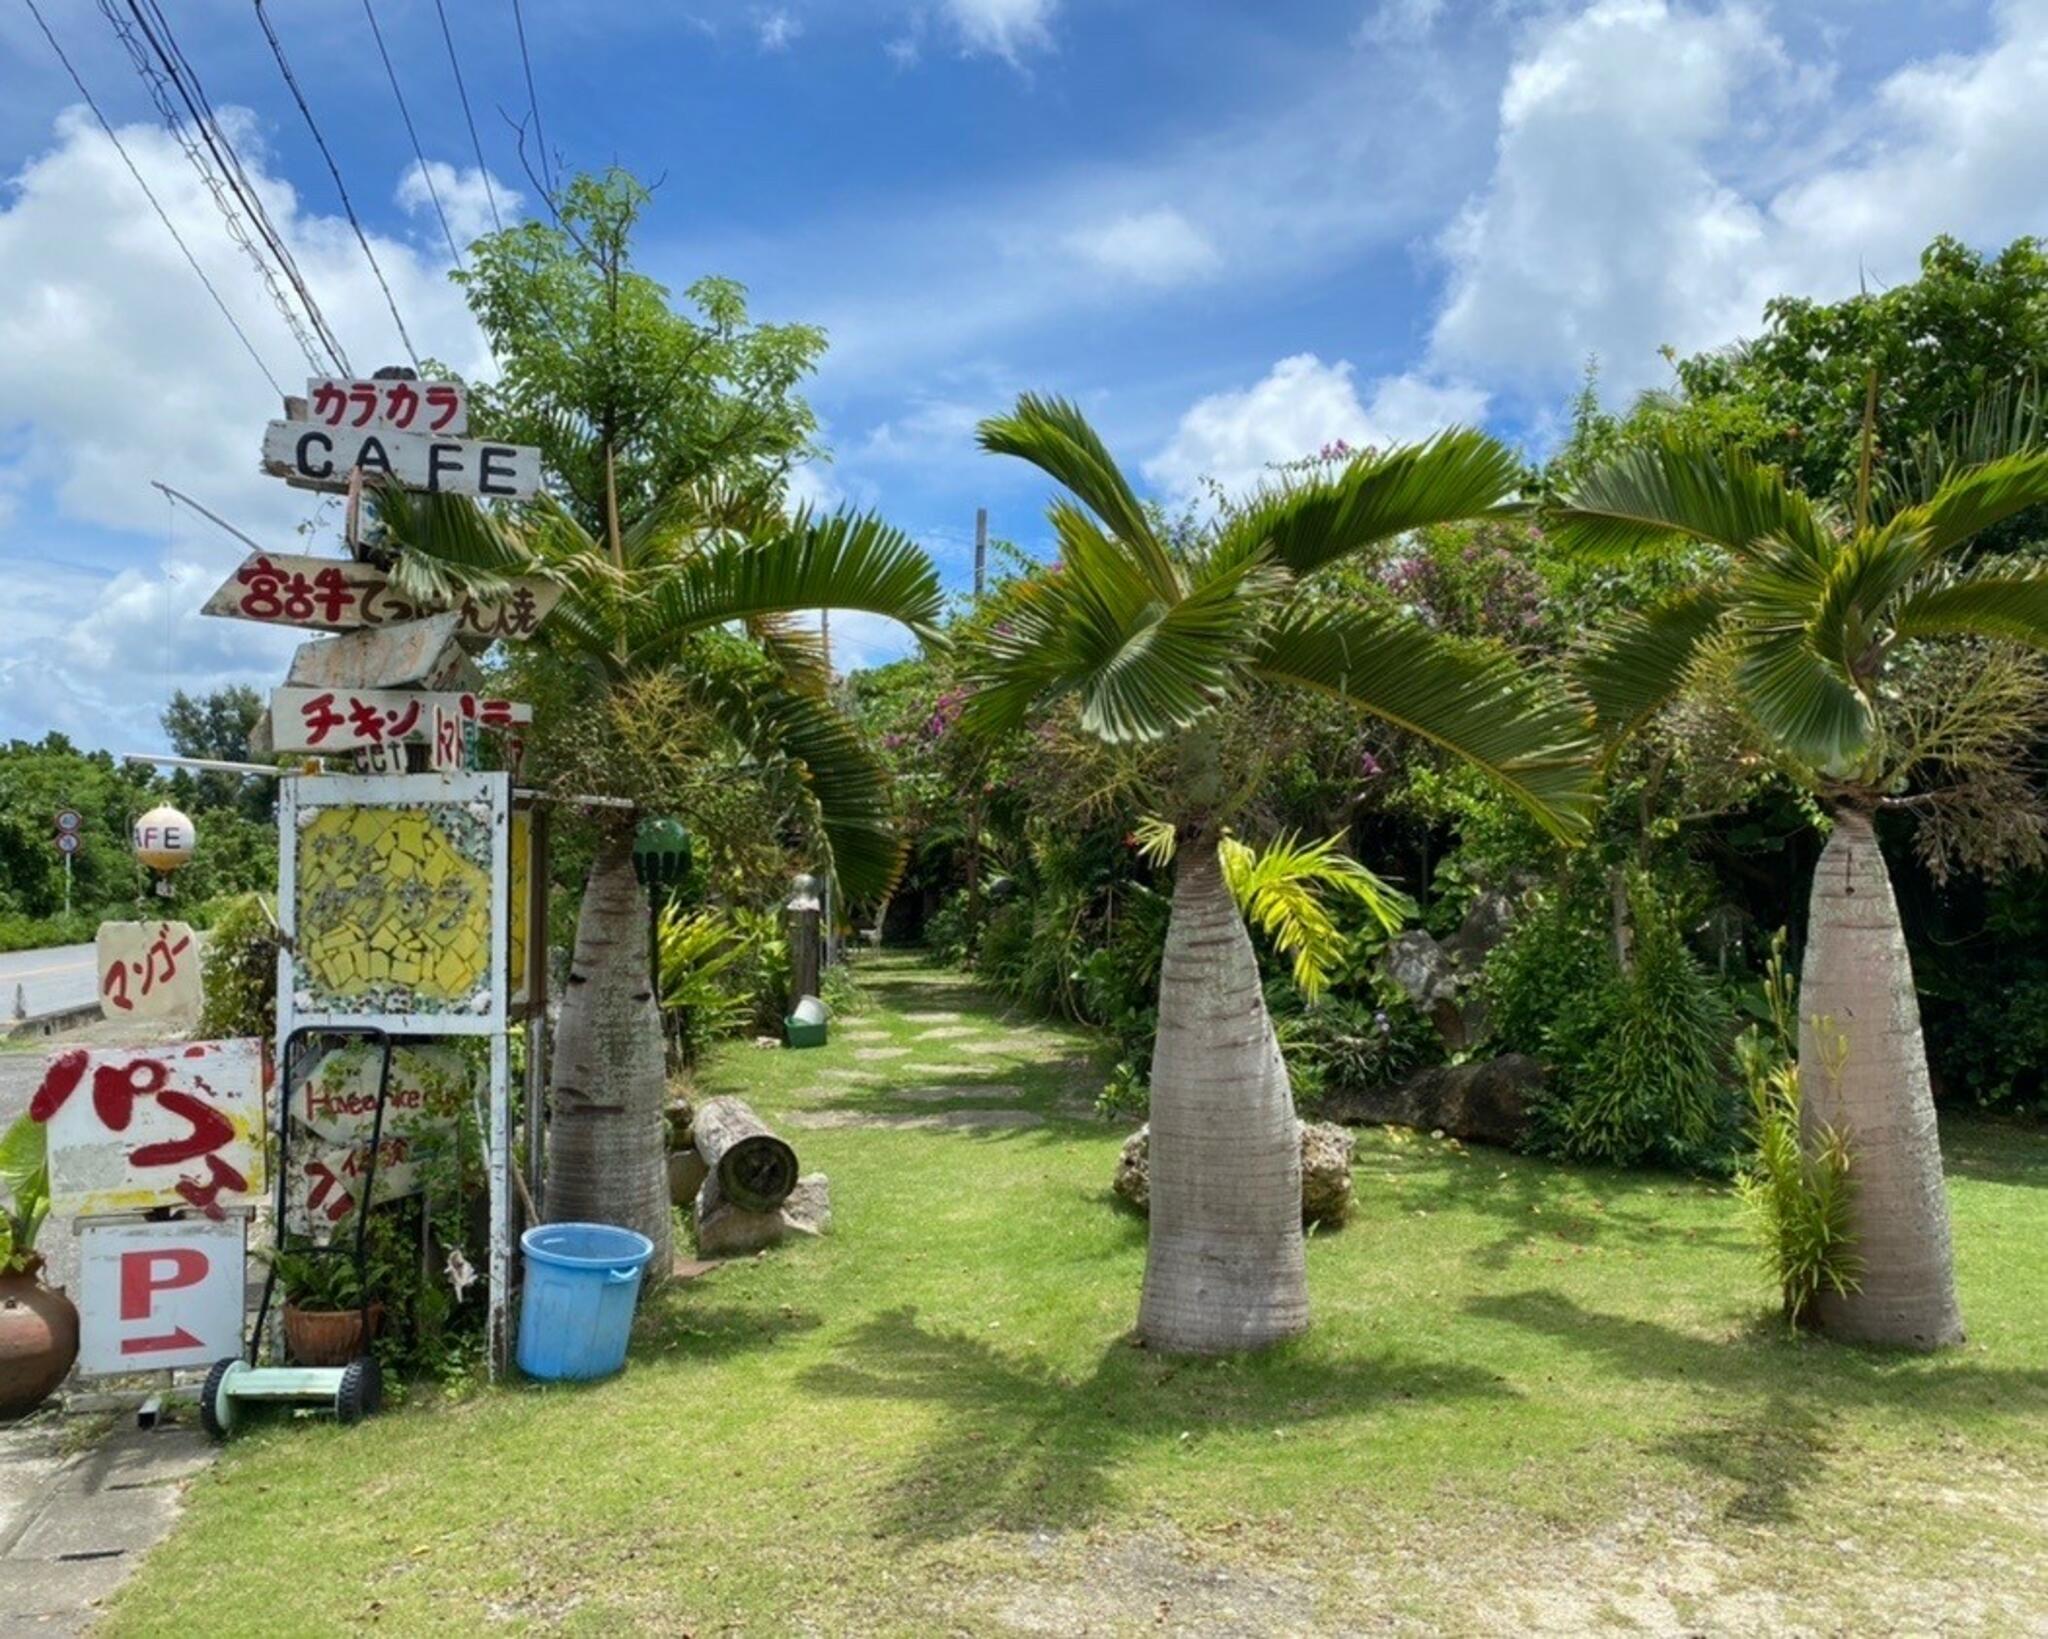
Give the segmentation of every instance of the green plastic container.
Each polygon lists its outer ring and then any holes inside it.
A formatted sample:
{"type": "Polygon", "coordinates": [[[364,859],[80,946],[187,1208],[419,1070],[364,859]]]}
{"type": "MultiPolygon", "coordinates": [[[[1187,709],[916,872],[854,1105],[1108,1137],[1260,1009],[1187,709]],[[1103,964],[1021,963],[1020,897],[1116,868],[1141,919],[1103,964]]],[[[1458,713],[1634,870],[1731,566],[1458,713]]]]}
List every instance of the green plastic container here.
{"type": "Polygon", "coordinates": [[[798,1004],[796,1010],[785,1019],[786,1043],[791,1048],[811,1048],[826,1046],[829,1026],[829,1017],[822,1003],[814,997],[804,997],[798,1004]]]}

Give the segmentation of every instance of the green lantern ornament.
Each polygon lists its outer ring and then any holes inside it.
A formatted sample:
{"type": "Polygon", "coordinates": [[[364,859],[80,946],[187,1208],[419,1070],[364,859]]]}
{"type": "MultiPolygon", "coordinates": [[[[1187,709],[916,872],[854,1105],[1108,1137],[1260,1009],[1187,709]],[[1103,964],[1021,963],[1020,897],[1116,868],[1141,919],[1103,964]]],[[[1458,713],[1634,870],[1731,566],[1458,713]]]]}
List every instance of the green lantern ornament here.
{"type": "Polygon", "coordinates": [[[633,850],[634,869],[641,884],[649,888],[676,885],[689,873],[692,861],[692,843],[686,828],[675,817],[651,816],[638,823],[633,850]]]}

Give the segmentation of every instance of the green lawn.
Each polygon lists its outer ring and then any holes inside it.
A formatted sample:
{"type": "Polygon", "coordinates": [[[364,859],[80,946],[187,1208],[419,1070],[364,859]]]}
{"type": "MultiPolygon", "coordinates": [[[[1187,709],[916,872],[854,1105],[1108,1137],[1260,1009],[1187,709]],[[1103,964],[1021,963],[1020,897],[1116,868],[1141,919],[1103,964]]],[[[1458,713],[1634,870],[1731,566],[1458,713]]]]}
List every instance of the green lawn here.
{"type": "Polygon", "coordinates": [[[816,1052],[730,1048],[703,1080],[745,1094],[770,1118],[1029,1111],[1034,1126],[786,1126],[807,1167],[830,1173],[837,1228],[829,1238],[735,1263],[645,1306],[629,1372],[580,1390],[525,1387],[400,1411],[355,1429],[275,1428],[238,1440],[111,1613],[112,1633],[528,1629],[588,1633],[1431,1633],[2048,1632],[2048,1139],[2023,1129],[1951,1121],[1948,1137],[1968,1346],[1938,1359],[1893,1358],[1789,1339],[1777,1325],[1736,1205],[1726,1188],[1664,1176],[1560,1168],[1390,1130],[1360,1135],[1357,1218],[1308,1249],[1317,1325],[1305,1340],[1251,1360],[1178,1363],[1130,1347],[1145,1229],[1106,1189],[1121,1134],[1091,1119],[1086,1041],[1000,1012],[959,978],[888,957],[863,968],[872,1004],[816,1052]]]}

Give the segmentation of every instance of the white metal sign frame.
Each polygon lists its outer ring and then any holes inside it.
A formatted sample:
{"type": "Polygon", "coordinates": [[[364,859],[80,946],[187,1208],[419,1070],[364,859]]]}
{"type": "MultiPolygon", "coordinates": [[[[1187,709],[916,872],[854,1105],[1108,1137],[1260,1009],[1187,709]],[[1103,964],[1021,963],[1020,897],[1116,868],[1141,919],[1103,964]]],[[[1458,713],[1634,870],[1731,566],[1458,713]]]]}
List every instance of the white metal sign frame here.
{"type": "MultiPolygon", "coordinates": [[[[508,999],[512,787],[508,773],[448,773],[391,775],[287,775],[279,780],[279,922],[282,935],[277,974],[277,1025],[281,1076],[283,1047],[297,1029],[377,1029],[395,1037],[483,1036],[489,1052],[488,1120],[485,1142],[490,1214],[488,1340],[492,1373],[500,1374],[510,1357],[511,1219],[508,999]],[[489,996],[473,1011],[376,1013],[299,1005],[293,947],[297,932],[298,835],[312,816],[329,807],[423,807],[451,804],[482,805],[491,825],[489,996]]],[[[282,1120],[289,1113],[289,1099],[281,1090],[277,1106],[282,1120]]]]}

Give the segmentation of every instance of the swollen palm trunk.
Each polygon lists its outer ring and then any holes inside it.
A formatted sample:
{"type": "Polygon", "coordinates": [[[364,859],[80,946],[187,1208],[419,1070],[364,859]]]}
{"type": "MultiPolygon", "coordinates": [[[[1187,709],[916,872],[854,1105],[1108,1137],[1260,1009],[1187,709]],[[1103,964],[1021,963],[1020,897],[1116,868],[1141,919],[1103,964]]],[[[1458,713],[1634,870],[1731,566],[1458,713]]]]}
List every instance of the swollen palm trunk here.
{"type": "Polygon", "coordinates": [[[1150,1236],[1138,1331],[1149,1346],[1169,1352],[1212,1354],[1255,1348],[1306,1330],[1308,1311],[1301,1219],[1299,1136],[1286,1069],[1263,1003],[1255,955],[1211,843],[1192,843],[1182,850],[1160,981],[1159,1016],[1151,1075],[1150,1236]]]}
{"type": "Polygon", "coordinates": [[[1806,1120],[1831,1124],[1846,1137],[1850,1160],[1854,1251],[1862,1262],[1860,1290],[1845,1296],[1823,1291],[1812,1312],[1819,1329],[1840,1338],[1927,1349],[1961,1341],[1963,1330],[1955,1294],[1947,1198],[1915,987],[1894,896],[1869,818],[1843,810],[1821,858],[1814,881],[1800,995],[1800,1080],[1806,1120]]]}
{"type": "Polygon", "coordinates": [[[557,1029],[551,1078],[546,1207],[551,1220],[607,1223],[637,1230],[656,1245],[646,1278],[661,1280],[672,1265],[672,1236],[666,1169],[662,1040],[649,967],[647,898],[632,869],[630,829],[606,833],[586,885],[579,914],[573,963],[557,1029]]]}

